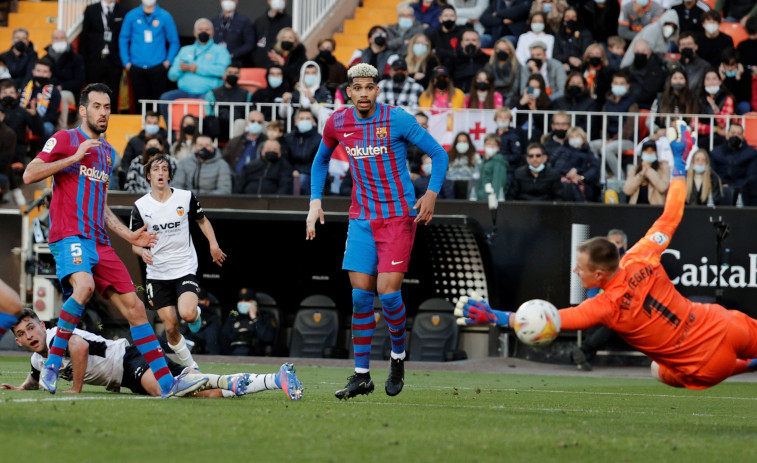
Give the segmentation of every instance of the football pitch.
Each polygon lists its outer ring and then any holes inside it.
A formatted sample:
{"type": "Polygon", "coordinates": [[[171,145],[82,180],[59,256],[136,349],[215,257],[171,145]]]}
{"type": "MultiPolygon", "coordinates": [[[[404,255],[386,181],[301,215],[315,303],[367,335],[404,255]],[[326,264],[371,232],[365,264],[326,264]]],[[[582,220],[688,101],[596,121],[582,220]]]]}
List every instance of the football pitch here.
{"type": "MultiPolygon", "coordinates": [[[[302,402],[289,402],[281,391],[269,391],[232,399],[158,399],[141,397],[129,393],[115,394],[88,385],[80,396],[60,393],[53,396],[41,391],[0,391],[0,460],[4,463],[33,461],[80,462],[202,462],[206,463],[298,461],[329,462],[436,462],[533,461],[588,462],[757,462],[757,383],[731,381],[705,391],[689,391],[670,388],[651,379],[600,377],[590,374],[564,376],[515,374],[503,370],[493,373],[419,370],[408,362],[405,389],[394,399],[385,395],[386,364],[372,370],[376,392],[340,403],[333,395],[351,373],[351,368],[295,365],[305,389],[302,402]]],[[[28,357],[0,357],[0,382],[19,385],[30,371],[28,357]]],[[[214,373],[252,372],[263,373],[276,372],[277,366],[200,362],[203,370],[214,373]]],[[[70,386],[61,380],[60,391],[70,386]]]]}

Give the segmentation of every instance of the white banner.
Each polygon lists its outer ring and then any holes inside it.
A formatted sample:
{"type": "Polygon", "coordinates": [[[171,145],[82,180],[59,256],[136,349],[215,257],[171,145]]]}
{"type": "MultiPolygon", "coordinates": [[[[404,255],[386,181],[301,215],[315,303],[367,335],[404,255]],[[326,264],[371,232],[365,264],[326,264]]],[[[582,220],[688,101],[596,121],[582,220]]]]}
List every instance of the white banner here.
{"type": "Polygon", "coordinates": [[[457,111],[451,110],[429,115],[429,133],[446,149],[453,144],[457,134],[464,132],[469,134],[474,146],[479,153],[483,153],[484,149],[484,139],[487,133],[496,133],[497,127],[494,118],[494,110],[477,110],[470,109],[463,111],[457,111]]]}

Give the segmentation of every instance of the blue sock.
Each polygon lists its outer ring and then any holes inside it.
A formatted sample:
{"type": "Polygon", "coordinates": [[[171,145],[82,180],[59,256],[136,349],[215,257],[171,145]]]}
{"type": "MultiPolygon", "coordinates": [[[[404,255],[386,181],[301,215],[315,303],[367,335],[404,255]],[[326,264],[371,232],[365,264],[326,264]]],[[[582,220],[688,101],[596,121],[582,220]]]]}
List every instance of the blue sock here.
{"type": "Polygon", "coordinates": [[[48,358],[44,365],[48,367],[53,366],[60,367],[73,331],[78,324],[85,306],[81,304],[72,297],[69,297],[63,305],[58,322],[56,333],[53,343],[49,350],[48,358]]]}
{"type": "Polygon", "coordinates": [[[18,319],[16,316],[12,315],[2,312],[0,312],[0,339],[2,339],[3,335],[10,329],[15,325],[18,319]]]}
{"type": "Polygon", "coordinates": [[[406,310],[401,295],[401,291],[397,292],[381,295],[379,297],[383,307],[383,311],[385,319],[388,325],[389,332],[392,343],[392,352],[395,354],[401,354],[405,352],[406,324],[406,310]]]}
{"type": "Polygon", "coordinates": [[[353,347],[356,371],[363,372],[367,372],[369,367],[371,344],[376,328],[376,322],[373,305],[374,297],[374,293],[372,292],[359,289],[353,289],[352,294],[353,303],[352,330],[353,347]]]}
{"type": "Polygon", "coordinates": [[[748,368],[752,369],[753,370],[757,370],[757,358],[753,359],[751,359],[747,364],[748,368]]]}
{"type": "Polygon", "coordinates": [[[151,326],[147,323],[137,326],[131,327],[131,332],[134,343],[142,355],[148,363],[163,392],[168,392],[171,388],[173,384],[173,378],[167,365],[163,352],[151,326]]]}

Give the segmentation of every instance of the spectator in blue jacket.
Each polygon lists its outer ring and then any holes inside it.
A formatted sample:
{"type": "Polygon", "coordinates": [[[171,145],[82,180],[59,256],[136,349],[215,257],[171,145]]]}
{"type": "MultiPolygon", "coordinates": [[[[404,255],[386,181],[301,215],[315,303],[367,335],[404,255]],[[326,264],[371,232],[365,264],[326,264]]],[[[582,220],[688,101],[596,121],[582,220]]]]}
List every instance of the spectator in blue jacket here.
{"type": "Polygon", "coordinates": [[[447,3],[442,0],[419,0],[418,2],[410,5],[414,11],[414,15],[417,22],[418,22],[427,30],[432,30],[440,26],[439,18],[442,6],[443,6],[447,3]]]}
{"type": "Polygon", "coordinates": [[[167,71],[179,50],[180,44],[176,25],[170,13],[157,5],[155,0],[142,0],[142,5],[129,11],[125,16],[119,37],[119,51],[123,65],[129,74],[135,99],[137,102],[142,99],[158,99],[167,89],[167,71]]]}
{"type": "Polygon", "coordinates": [[[178,89],[167,92],[161,95],[161,99],[170,100],[181,98],[203,98],[208,91],[223,84],[222,77],[231,61],[230,55],[226,48],[213,42],[212,38],[214,30],[211,21],[205,18],[200,18],[195,22],[194,29],[195,43],[181,48],[168,72],[168,78],[172,81],[177,81],[178,89]]]}
{"type": "Polygon", "coordinates": [[[562,176],[562,180],[566,187],[566,199],[580,202],[587,201],[596,201],[600,192],[600,162],[589,148],[586,132],[579,127],[571,127],[567,132],[568,144],[559,149],[553,166],[562,176]]]}
{"type": "Polygon", "coordinates": [[[256,33],[251,21],[245,16],[236,12],[238,0],[220,0],[222,12],[211,20],[215,33],[212,39],[218,44],[226,47],[231,57],[232,62],[238,66],[242,67],[252,63],[252,58],[251,54],[256,45],[256,33]]]}

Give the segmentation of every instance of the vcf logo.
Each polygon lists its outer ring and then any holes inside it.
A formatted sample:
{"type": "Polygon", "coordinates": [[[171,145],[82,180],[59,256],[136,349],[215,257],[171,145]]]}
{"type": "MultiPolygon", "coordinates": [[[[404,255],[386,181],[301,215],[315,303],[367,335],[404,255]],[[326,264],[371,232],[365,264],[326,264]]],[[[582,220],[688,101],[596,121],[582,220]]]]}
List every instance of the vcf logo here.
{"type": "Polygon", "coordinates": [[[320,322],[322,318],[322,314],[319,312],[315,312],[313,315],[313,319],[315,323],[320,323],[320,322]]]}
{"type": "Polygon", "coordinates": [[[434,315],[431,317],[431,321],[434,326],[438,326],[438,323],[439,325],[441,319],[439,315],[434,315]]]}
{"type": "Polygon", "coordinates": [[[180,206],[176,208],[176,211],[177,213],[180,217],[184,215],[184,211],[185,211],[183,207],[181,206],[180,206]]]}

